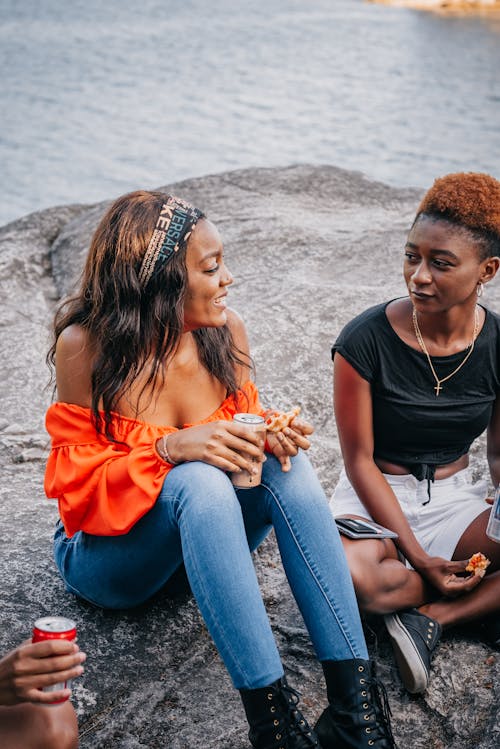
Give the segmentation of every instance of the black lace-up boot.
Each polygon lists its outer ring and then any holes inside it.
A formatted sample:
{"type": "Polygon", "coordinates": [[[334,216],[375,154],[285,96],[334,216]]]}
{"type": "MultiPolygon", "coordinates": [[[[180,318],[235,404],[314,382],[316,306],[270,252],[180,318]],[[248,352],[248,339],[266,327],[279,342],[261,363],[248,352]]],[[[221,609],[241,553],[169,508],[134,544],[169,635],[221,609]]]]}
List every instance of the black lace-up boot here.
{"type": "Polygon", "coordinates": [[[326,680],[329,705],[320,717],[315,728],[322,749],[397,749],[390,725],[390,711],[385,688],[375,675],[375,664],[371,661],[359,659],[339,661],[324,661],[322,665],[326,680]]]}
{"type": "Polygon", "coordinates": [[[297,707],[299,699],[298,693],[287,685],[284,677],[267,687],[240,691],[247,719],[250,726],[249,739],[254,749],[321,749],[317,738],[297,707]]]}

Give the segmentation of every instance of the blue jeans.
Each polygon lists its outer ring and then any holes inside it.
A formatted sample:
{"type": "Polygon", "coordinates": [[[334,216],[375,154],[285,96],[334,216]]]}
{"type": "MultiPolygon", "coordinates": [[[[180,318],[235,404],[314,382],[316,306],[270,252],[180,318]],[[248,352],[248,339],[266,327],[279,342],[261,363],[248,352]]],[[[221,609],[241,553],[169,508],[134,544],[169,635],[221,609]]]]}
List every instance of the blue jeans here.
{"type": "Polygon", "coordinates": [[[287,578],[303,617],[319,660],[340,660],[368,657],[353,586],[338,533],[321,486],[305,454],[300,452],[292,461],[291,472],[283,473],[277,460],[270,455],[264,465],[261,485],[252,489],[235,489],[224,472],[202,461],[182,464],[169,471],[155,506],[125,535],[108,537],[94,536],[79,532],[68,540],[61,526],[57,529],[54,543],[56,563],[69,591],[104,608],[128,608],[142,603],[162,587],[183,562],[200,611],[236,688],[256,688],[268,685],[283,675],[283,668],[262,599],[250,553],[265,537],[273,526],[287,578]]]}

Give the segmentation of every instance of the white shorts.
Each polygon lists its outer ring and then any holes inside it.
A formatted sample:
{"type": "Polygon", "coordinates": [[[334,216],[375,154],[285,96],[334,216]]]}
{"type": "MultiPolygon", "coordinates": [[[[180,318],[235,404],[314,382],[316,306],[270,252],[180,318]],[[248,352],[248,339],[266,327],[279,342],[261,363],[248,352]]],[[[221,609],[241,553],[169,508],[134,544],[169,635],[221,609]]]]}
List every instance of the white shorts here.
{"type": "MultiPolygon", "coordinates": [[[[470,468],[466,468],[447,478],[431,482],[431,499],[428,503],[427,480],[417,480],[412,474],[402,475],[383,474],[396,496],[415,536],[422,547],[430,556],[440,556],[447,559],[451,559],[459,540],[475,518],[490,507],[486,502],[488,483],[484,480],[472,483],[470,468]]],[[[334,517],[342,515],[358,515],[367,519],[372,519],[364,505],[360,501],[347,477],[343,468],[330,502],[330,508],[334,517]]]]}

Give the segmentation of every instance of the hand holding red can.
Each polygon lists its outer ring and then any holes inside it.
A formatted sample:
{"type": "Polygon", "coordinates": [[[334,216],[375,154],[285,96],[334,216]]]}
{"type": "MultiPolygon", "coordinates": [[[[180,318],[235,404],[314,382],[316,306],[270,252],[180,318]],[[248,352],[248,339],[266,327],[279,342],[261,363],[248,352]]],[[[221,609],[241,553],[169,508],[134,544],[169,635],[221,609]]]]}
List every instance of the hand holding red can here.
{"type": "Polygon", "coordinates": [[[36,621],[33,629],[32,644],[44,643],[43,648],[47,652],[44,658],[42,654],[42,647],[40,647],[40,664],[52,669],[52,673],[44,673],[44,684],[40,687],[41,691],[47,694],[52,699],[40,700],[49,704],[59,704],[70,698],[72,677],[80,675],[83,671],[81,664],[85,658],[85,654],[81,653],[75,643],[76,637],[76,626],[73,621],[64,617],[44,617],[36,621]],[[66,655],[78,654],[79,662],[74,669],[63,668],[63,660],[56,657],[60,655],[66,655]],[[58,677],[57,681],[53,680],[58,677]]]}
{"type": "Polygon", "coordinates": [[[48,639],[34,643],[30,640],[23,643],[0,659],[0,705],[11,706],[27,702],[48,705],[65,701],[71,696],[71,690],[68,685],[57,691],[46,692],[45,688],[52,688],[56,684],[66,684],[83,673],[83,663],[86,657],[75,642],[61,639],[48,639]]]}

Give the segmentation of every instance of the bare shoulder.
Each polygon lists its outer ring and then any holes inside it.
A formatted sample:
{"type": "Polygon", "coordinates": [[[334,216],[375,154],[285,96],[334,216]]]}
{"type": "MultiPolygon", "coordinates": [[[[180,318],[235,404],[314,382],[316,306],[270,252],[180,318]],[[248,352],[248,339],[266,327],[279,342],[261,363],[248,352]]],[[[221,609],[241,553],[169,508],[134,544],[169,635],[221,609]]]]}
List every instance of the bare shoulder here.
{"type": "Polygon", "coordinates": [[[409,313],[411,313],[412,307],[409,297],[401,297],[393,300],[388,303],[385,309],[387,318],[391,324],[400,326],[404,325],[408,318],[409,313]]]}
{"type": "Polygon", "coordinates": [[[415,347],[416,342],[414,338],[414,333],[412,321],[412,312],[413,308],[409,297],[394,299],[386,306],[386,316],[391,326],[398,336],[409,346],[415,347]]]}
{"type": "Polygon", "coordinates": [[[56,346],[57,350],[71,355],[75,355],[88,346],[88,335],[83,326],[76,324],[72,324],[65,328],[58,337],[56,346]]]}
{"type": "Polygon", "coordinates": [[[93,354],[92,349],[88,335],[84,328],[75,324],[64,329],[59,336],[56,345],[56,355],[55,359],[58,400],[87,407],[91,405],[91,374],[93,354]]]}

